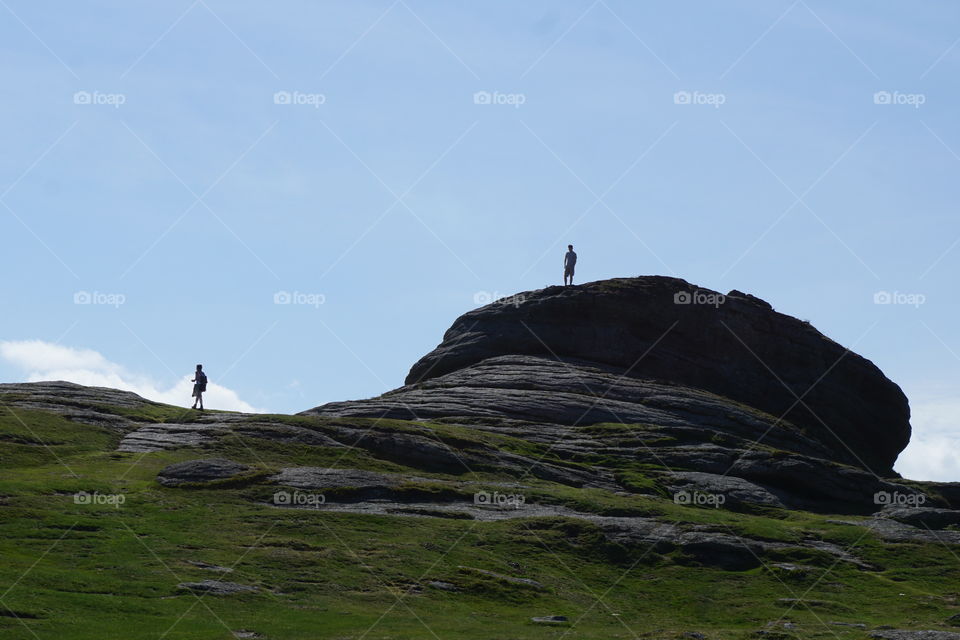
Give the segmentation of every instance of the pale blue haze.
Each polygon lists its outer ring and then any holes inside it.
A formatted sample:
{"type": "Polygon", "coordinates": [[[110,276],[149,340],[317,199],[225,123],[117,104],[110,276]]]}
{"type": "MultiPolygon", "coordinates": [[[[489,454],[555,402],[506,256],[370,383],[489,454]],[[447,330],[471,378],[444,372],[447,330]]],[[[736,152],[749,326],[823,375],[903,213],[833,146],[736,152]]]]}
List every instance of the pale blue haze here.
{"type": "MultiPolygon", "coordinates": [[[[38,340],[91,350],[166,389],[203,361],[210,375],[256,408],[294,412],[328,401],[371,396],[401,384],[409,365],[435,345],[455,317],[473,307],[477,292],[509,294],[560,282],[567,243],[576,245],[578,281],[643,274],[675,275],[713,289],[750,291],[871,359],[906,390],[928,436],[905,473],[958,479],[953,421],[960,403],[960,331],[955,277],[960,260],[958,78],[960,67],[960,5],[945,1],[881,3],[765,0],[720,2],[532,1],[268,2],[42,2],[0,1],[0,170],[2,262],[0,341],[38,340]],[[127,299],[121,307],[73,304],[76,291],[120,293],[127,299]],[[277,291],[323,294],[321,307],[273,304],[277,291]],[[123,94],[122,106],[73,104],[77,91],[123,94]],[[324,95],[321,106],[274,104],[277,90],[324,95]],[[674,104],[677,91],[723,94],[722,106],[674,104]],[[924,295],[923,305],[875,305],[878,290],[924,295]],[[473,104],[477,90],[522,95],[521,106],[473,104]],[[877,90],[924,96],[919,106],[874,104],[877,90]]],[[[26,379],[25,366],[0,360],[0,380],[26,379]]]]}

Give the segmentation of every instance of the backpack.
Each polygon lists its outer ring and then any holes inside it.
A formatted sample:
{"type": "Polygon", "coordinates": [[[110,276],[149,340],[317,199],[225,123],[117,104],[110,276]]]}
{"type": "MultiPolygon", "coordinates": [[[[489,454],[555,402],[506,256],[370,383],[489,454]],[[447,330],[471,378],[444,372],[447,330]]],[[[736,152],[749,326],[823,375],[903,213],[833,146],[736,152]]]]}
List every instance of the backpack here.
{"type": "Polygon", "coordinates": [[[207,381],[207,377],[205,373],[199,372],[196,376],[196,384],[199,385],[199,389],[202,393],[206,391],[207,381]]]}

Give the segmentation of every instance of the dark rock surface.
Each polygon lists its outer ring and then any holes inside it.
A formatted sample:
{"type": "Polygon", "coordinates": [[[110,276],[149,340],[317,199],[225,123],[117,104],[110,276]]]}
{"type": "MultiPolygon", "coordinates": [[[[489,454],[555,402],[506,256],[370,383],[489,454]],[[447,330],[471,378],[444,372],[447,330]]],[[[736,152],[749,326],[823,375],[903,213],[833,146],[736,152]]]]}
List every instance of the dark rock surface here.
{"type": "Polygon", "coordinates": [[[774,494],[758,485],[737,477],[698,472],[674,472],[667,475],[667,485],[676,502],[683,504],[695,502],[697,492],[704,494],[707,498],[714,496],[723,496],[723,502],[717,506],[734,506],[740,504],[751,504],[778,507],[783,508],[783,504],[774,494]]]}
{"type": "Polygon", "coordinates": [[[110,388],[86,386],[64,381],[51,381],[47,382],[21,383],[8,383],[0,384],[0,396],[10,394],[15,396],[22,395],[29,398],[29,405],[38,407],[51,406],[61,407],[72,405],[80,408],[105,407],[114,407],[137,408],[156,403],[147,400],[134,393],[110,388]]]}
{"type": "Polygon", "coordinates": [[[916,631],[906,630],[878,630],[870,633],[870,637],[886,640],[960,640],[960,633],[931,630],[916,631]]]}
{"type": "Polygon", "coordinates": [[[133,427],[133,423],[125,417],[117,414],[114,408],[125,408],[134,409],[157,404],[149,401],[133,393],[104,387],[90,387],[62,381],[0,384],[0,403],[26,410],[48,411],[56,413],[73,422],[108,428],[122,433],[133,427]]]}
{"type": "Polygon", "coordinates": [[[270,477],[269,481],[280,485],[307,490],[320,490],[340,488],[349,488],[359,491],[385,492],[390,490],[404,482],[416,480],[412,477],[399,474],[390,474],[354,469],[335,469],[319,467],[294,467],[282,469],[278,474],[270,477]]]}
{"type": "MultiPolygon", "coordinates": [[[[758,487],[731,500],[825,511],[870,514],[879,508],[873,496],[881,491],[911,494],[919,491],[885,480],[862,468],[834,462],[826,445],[808,437],[797,427],[762,412],[702,390],[629,378],[603,367],[550,360],[531,356],[501,356],[418,385],[405,387],[371,400],[327,404],[304,413],[313,415],[447,420],[548,445],[553,453],[576,461],[602,456],[622,456],[664,467],[672,472],[697,472],[722,476],[728,490],[741,478],[758,487]],[[581,415],[593,415],[590,422],[631,423],[633,428],[590,428],[586,421],[576,424],[581,415]]],[[[455,456],[439,443],[403,434],[371,432],[358,445],[406,461],[421,459],[435,470],[490,468],[491,461],[476,451],[455,456]]],[[[538,465],[532,473],[541,478],[556,472],[565,484],[578,485],[571,473],[538,465]]],[[[512,465],[502,456],[497,466],[512,465]]]]}
{"type": "Polygon", "coordinates": [[[246,465],[219,458],[191,460],[173,464],[166,467],[158,474],[158,482],[165,486],[174,487],[189,483],[201,483],[230,478],[250,472],[251,468],[246,465]]]}
{"type": "Polygon", "coordinates": [[[892,519],[904,524],[920,528],[937,529],[944,529],[950,526],[960,526],[960,511],[949,509],[922,507],[886,507],[876,516],[892,519]]]}
{"type": "Polygon", "coordinates": [[[226,435],[228,425],[195,423],[182,424],[172,423],[158,423],[145,425],[125,435],[118,446],[118,452],[145,453],[184,447],[196,447],[213,441],[218,436],[226,435]]]}
{"type": "Polygon", "coordinates": [[[568,618],[566,616],[558,615],[552,615],[550,616],[546,616],[532,617],[531,620],[532,622],[540,624],[564,624],[568,622],[568,618]]]}
{"type": "Polygon", "coordinates": [[[884,517],[875,517],[870,519],[855,521],[837,520],[832,522],[866,527],[879,538],[888,542],[910,542],[952,544],[960,544],[960,531],[944,530],[935,530],[921,526],[914,526],[884,517]]]}
{"type": "MultiPolygon", "coordinates": [[[[881,508],[876,493],[919,494],[922,482],[910,487],[897,483],[891,464],[910,438],[909,409],[901,390],[868,361],[822,335],[809,324],[776,312],[758,298],[734,291],[726,296],[671,278],[641,276],[517,294],[511,304],[495,303],[458,317],[438,347],[412,367],[405,386],[369,400],[329,403],[303,413],[309,415],[451,421],[544,444],[559,456],[578,462],[619,455],[667,469],[667,487],[721,493],[732,503],[868,515],[881,508]],[[675,304],[674,295],[690,295],[691,304],[675,304]],[[632,428],[604,428],[608,423],[632,428]]],[[[433,442],[406,445],[409,437],[390,435],[368,442],[382,453],[394,448],[408,459],[419,451],[435,465],[487,467],[488,461],[461,456],[453,460],[433,442]]],[[[960,492],[943,485],[944,503],[960,492]]]]}
{"type": "MultiPolygon", "coordinates": [[[[868,468],[880,475],[890,474],[894,460],[910,439],[909,410],[904,393],[873,364],[823,335],[809,324],[777,312],[760,299],[733,291],[726,296],[674,278],[652,276],[601,281],[570,287],[553,287],[515,295],[510,304],[495,303],[464,314],[449,328],[439,346],[412,367],[405,383],[409,386],[445,376],[502,355],[525,355],[574,360],[610,366],[630,378],[658,380],[712,392],[784,419],[808,431],[811,437],[831,448],[831,459],[868,468]],[[692,302],[675,304],[677,295],[692,302]]],[[[486,387],[527,390],[526,386],[492,384],[486,387]]],[[[472,404],[487,405],[483,396],[473,396],[472,404]]],[[[560,423],[573,414],[561,407],[560,423]]],[[[536,403],[521,403],[519,415],[527,419],[526,404],[536,403]]],[[[468,398],[451,396],[450,403],[463,402],[468,398]]],[[[596,422],[607,419],[597,415],[583,419],[596,422]]],[[[505,392],[508,403],[501,411],[514,411],[505,392]]]]}

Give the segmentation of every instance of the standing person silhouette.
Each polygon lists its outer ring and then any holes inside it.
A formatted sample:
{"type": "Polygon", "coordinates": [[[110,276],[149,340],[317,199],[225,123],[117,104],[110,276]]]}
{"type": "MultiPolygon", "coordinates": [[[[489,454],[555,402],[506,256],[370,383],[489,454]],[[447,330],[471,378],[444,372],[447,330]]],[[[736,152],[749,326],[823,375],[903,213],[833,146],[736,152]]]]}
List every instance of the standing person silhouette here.
{"type": "Polygon", "coordinates": [[[569,284],[572,285],[577,258],[577,254],[573,250],[573,244],[568,245],[568,251],[565,255],[564,262],[564,286],[568,285],[568,277],[569,279],[569,284]]]}
{"type": "Polygon", "coordinates": [[[199,403],[199,410],[203,411],[203,406],[202,393],[206,391],[207,381],[207,377],[202,369],[202,365],[198,364],[196,367],[195,378],[191,380],[196,384],[194,384],[192,396],[196,398],[195,399],[192,409],[196,409],[198,408],[197,404],[199,403]]]}

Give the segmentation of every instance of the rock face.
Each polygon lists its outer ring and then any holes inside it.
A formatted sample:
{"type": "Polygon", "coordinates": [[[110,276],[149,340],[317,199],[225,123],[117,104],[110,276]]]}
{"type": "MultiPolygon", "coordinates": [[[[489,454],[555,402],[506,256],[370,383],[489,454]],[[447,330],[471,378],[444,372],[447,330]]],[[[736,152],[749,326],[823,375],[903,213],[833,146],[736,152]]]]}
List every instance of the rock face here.
{"type": "Polygon", "coordinates": [[[572,287],[554,287],[520,294],[462,315],[446,332],[440,345],[414,364],[402,388],[368,401],[333,403],[305,412],[323,415],[384,416],[402,418],[505,418],[559,425],[589,425],[603,422],[640,423],[673,428],[689,426],[762,442],[770,446],[860,468],[875,476],[896,476],[891,467],[910,438],[909,407],[902,390],[869,361],[834,342],[807,323],[775,311],[767,302],[734,290],[725,296],[671,277],[640,277],[600,281],[572,287]]]}
{"type": "Polygon", "coordinates": [[[197,460],[190,460],[170,465],[164,468],[158,475],[158,482],[164,486],[173,487],[193,483],[203,483],[235,477],[251,471],[249,466],[228,460],[216,458],[197,460]]]}

